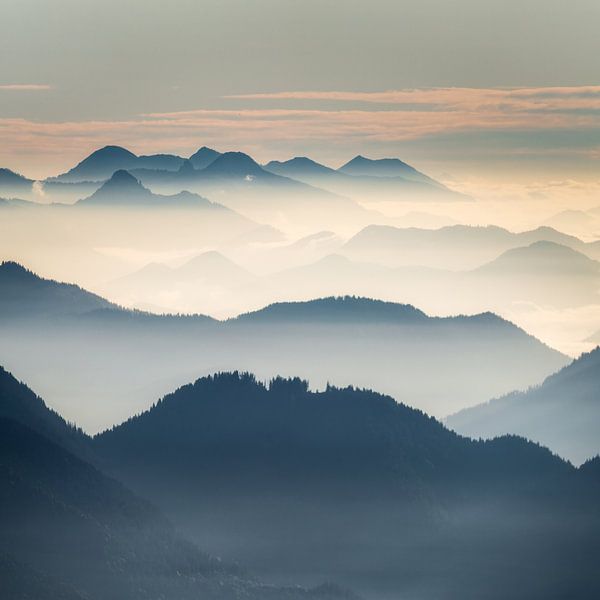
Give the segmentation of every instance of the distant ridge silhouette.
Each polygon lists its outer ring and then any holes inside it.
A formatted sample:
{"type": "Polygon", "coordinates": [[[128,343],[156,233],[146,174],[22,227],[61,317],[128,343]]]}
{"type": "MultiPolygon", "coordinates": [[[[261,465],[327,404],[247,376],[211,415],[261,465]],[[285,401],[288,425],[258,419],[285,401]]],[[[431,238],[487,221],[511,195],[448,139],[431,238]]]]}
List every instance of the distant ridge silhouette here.
{"type": "Polygon", "coordinates": [[[276,322],[280,320],[304,322],[308,321],[341,322],[345,321],[356,322],[389,322],[393,321],[408,322],[423,322],[430,318],[426,314],[413,306],[351,296],[318,299],[304,302],[286,302],[272,304],[260,310],[241,315],[234,320],[241,322],[248,321],[256,322],[267,321],[276,322]]]}
{"type": "Polygon", "coordinates": [[[600,440],[597,435],[600,428],[600,346],[593,351],[583,354],[569,365],[544,380],[542,384],[524,392],[515,392],[451,415],[446,421],[448,425],[460,433],[476,437],[489,437],[509,433],[523,435],[546,445],[554,451],[576,463],[580,463],[600,454],[600,440]]]}
{"type": "Polygon", "coordinates": [[[340,172],[356,176],[395,177],[403,177],[411,180],[438,185],[442,185],[418,171],[413,167],[397,158],[375,159],[369,159],[359,155],[354,158],[339,168],[340,172]]]}
{"type": "Polygon", "coordinates": [[[50,181],[62,182],[101,181],[108,179],[115,171],[139,168],[177,170],[185,160],[180,157],[166,154],[139,156],[120,146],[108,145],[93,152],[70,170],[54,178],[50,178],[50,181]]]}
{"type": "Polygon", "coordinates": [[[199,170],[203,169],[212,163],[215,159],[222,154],[210,148],[203,146],[190,156],[189,159],[195,169],[199,170]]]}
{"type": "MultiPolygon", "coordinates": [[[[34,278],[30,285],[8,286],[6,295],[0,267],[0,302],[5,301],[1,314],[0,362],[5,359],[52,401],[68,407],[71,415],[84,415],[78,399],[86,391],[100,406],[89,427],[116,420],[130,405],[142,406],[150,385],[160,393],[185,376],[198,374],[199,365],[214,365],[232,370],[240,366],[266,376],[295,373],[320,386],[328,382],[373,387],[441,416],[540,381],[570,360],[506,320],[491,314],[437,318],[428,316],[413,306],[381,302],[363,298],[324,298],[319,300],[277,304],[224,322],[200,315],[157,315],[122,309],[74,287],[34,278]],[[119,378],[109,380],[103,375],[118,367],[119,378]],[[46,315],[57,315],[61,319],[48,319],[46,315]]],[[[199,274],[199,286],[209,282],[221,271],[220,257],[214,275],[211,255],[188,267],[199,274]]],[[[167,278],[178,275],[158,266],[167,278]]]]}
{"type": "Polygon", "coordinates": [[[11,188],[19,187],[20,188],[27,188],[31,186],[33,182],[33,180],[27,178],[9,169],[5,168],[0,168],[0,190],[4,186],[11,188]]]}
{"type": "Polygon", "coordinates": [[[34,273],[16,262],[8,261],[0,264],[0,320],[7,320],[19,317],[25,317],[46,318],[50,316],[68,315],[72,316],[100,309],[115,308],[117,307],[101,297],[86,291],[76,285],[63,283],[48,279],[41,278],[34,273]]]}
{"type": "Polygon", "coordinates": [[[207,176],[216,176],[239,177],[243,178],[249,176],[271,178],[272,175],[264,171],[257,162],[248,155],[241,152],[226,152],[214,158],[201,172],[207,176]]]}
{"type": "Polygon", "coordinates": [[[230,210],[221,205],[211,202],[205,198],[187,191],[183,191],[173,195],[163,195],[155,194],[147,188],[135,177],[125,170],[118,170],[96,191],[90,196],[79,201],[76,205],[83,206],[123,206],[187,208],[200,208],[226,211],[230,210]]]}

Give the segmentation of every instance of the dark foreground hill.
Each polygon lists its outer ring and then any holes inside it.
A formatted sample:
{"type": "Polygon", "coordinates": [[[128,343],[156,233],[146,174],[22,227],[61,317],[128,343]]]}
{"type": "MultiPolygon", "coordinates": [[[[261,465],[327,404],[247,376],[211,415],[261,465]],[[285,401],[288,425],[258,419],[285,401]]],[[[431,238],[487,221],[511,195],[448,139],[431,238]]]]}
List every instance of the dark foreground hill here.
{"type": "Polygon", "coordinates": [[[524,392],[515,392],[450,416],[446,421],[449,426],[462,434],[477,437],[491,437],[507,433],[516,433],[537,441],[549,447],[578,464],[600,453],[600,347],[591,352],[584,354],[569,365],[545,380],[541,385],[524,392]]]}
{"type": "Polygon", "coordinates": [[[201,598],[211,600],[249,599],[324,600],[351,598],[333,585],[313,590],[265,585],[203,552],[176,532],[164,516],[150,504],[40,432],[44,431],[54,439],[70,440],[74,434],[80,436],[87,444],[91,443],[44,406],[42,401],[4,371],[0,371],[0,422],[0,594],[3,599],[68,600],[118,598],[137,600],[176,598],[182,600],[201,598]]]}
{"type": "Polygon", "coordinates": [[[599,549],[599,489],[595,478],[586,475],[541,447],[516,437],[503,437],[490,442],[477,442],[458,436],[424,414],[370,391],[331,388],[312,393],[301,379],[274,379],[267,388],[249,375],[226,373],[198,380],[165,397],[151,409],[94,439],[94,447],[104,465],[138,491],[157,502],[189,535],[206,540],[224,556],[240,560],[273,579],[311,581],[333,576],[374,598],[533,598],[592,597],[600,592],[600,582],[594,558],[599,549]]]}

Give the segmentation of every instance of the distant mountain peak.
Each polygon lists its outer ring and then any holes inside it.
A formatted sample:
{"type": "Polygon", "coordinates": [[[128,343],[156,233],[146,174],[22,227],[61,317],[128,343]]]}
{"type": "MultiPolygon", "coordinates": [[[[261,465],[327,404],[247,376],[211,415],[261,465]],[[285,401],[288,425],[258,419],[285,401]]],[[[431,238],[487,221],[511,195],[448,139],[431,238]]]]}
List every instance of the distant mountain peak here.
{"type": "Polygon", "coordinates": [[[345,164],[339,169],[341,170],[347,167],[353,166],[364,165],[402,165],[409,168],[409,165],[403,161],[397,158],[393,158],[371,159],[359,154],[345,164]]]}
{"type": "Polygon", "coordinates": [[[115,145],[107,145],[91,153],[81,164],[88,160],[93,158],[108,157],[123,157],[136,158],[136,155],[134,153],[123,147],[115,145]]]}
{"type": "Polygon", "coordinates": [[[178,170],[178,173],[182,175],[192,174],[196,172],[196,169],[191,159],[188,159],[184,160],[181,166],[178,170]]]}
{"type": "Polygon", "coordinates": [[[217,151],[206,146],[202,146],[193,154],[188,159],[191,163],[195,169],[204,169],[209,165],[217,158],[222,154],[217,151]]]}
{"type": "Polygon", "coordinates": [[[272,161],[268,164],[286,164],[290,165],[294,164],[308,166],[317,166],[322,167],[324,166],[308,157],[302,156],[298,156],[283,162],[277,161],[272,161]]]}
{"type": "Polygon", "coordinates": [[[66,181],[70,182],[79,181],[97,181],[104,180],[117,170],[135,167],[138,157],[133,153],[125,148],[119,146],[109,145],[96,150],[67,172],[60,175],[55,179],[62,181],[66,181]]]}
{"type": "Polygon", "coordinates": [[[53,315],[80,314],[102,308],[110,308],[116,306],[96,295],[86,291],[75,285],[63,283],[55,280],[42,278],[18,263],[11,261],[7,261],[0,264],[0,319],[8,319],[18,316],[28,315],[33,317],[53,315]]]}
{"type": "Polygon", "coordinates": [[[215,162],[220,165],[231,165],[254,166],[259,166],[253,158],[247,154],[239,151],[231,151],[220,155],[215,162]]]}
{"type": "Polygon", "coordinates": [[[249,276],[250,274],[242,267],[221,253],[215,250],[210,250],[195,256],[182,265],[179,269],[180,272],[207,274],[211,273],[216,276],[231,276],[238,275],[249,276]]]}
{"type": "Polygon", "coordinates": [[[125,170],[119,169],[113,173],[111,177],[97,190],[90,196],[79,201],[78,204],[127,204],[134,200],[138,202],[141,200],[151,199],[153,195],[151,191],[143,186],[138,179],[125,170]]]}
{"type": "Polygon", "coordinates": [[[226,152],[217,157],[204,171],[213,174],[227,176],[245,177],[265,174],[265,172],[253,158],[242,152],[226,152]]]}
{"type": "Polygon", "coordinates": [[[360,155],[358,155],[338,169],[339,172],[349,175],[358,176],[383,177],[390,178],[397,177],[406,179],[417,182],[432,184],[443,188],[444,186],[416,169],[410,165],[397,158],[370,159],[360,155]]]}
{"type": "MultiPolygon", "coordinates": [[[[600,346],[584,354],[545,379],[541,384],[522,391],[516,391],[460,411],[448,417],[445,422],[459,433],[473,437],[483,437],[490,438],[512,432],[538,442],[576,463],[581,463],[598,454],[600,447],[597,433],[600,420],[600,408],[597,401],[600,387],[600,346]]],[[[600,475],[600,468],[595,471],[600,475]]]]}
{"type": "Polygon", "coordinates": [[[141,185],[138,179],[132,175],[127,171],[123,169],[118,169],[120,170],[115,171],[107,183],[111,182],[120,185],[124,184],[129,185],[141,185]]]}
{"type": "Polygon", "coordinates": [[[493,261],[479,268],[479,270],[485,270],[515,266],[522,270],[526,268],[551,270],[555,271],[566,268],[573,270],[579,269],[588,271],[600,272],[600,264],[582,253],[562,244],[546,240],[539,240],[526,246],[509,249],[493,261]]]}
{"type": "Polygon", "coordinates": [[[264,167],[268,170],[281,175],[288,175],[292,177],[295,175],[315,175],[315,176],[333,173],[335,174],[335,170],[319,163],[308,157],[302,156],[298,156],[286,161],[271,161],[264,167]]]}

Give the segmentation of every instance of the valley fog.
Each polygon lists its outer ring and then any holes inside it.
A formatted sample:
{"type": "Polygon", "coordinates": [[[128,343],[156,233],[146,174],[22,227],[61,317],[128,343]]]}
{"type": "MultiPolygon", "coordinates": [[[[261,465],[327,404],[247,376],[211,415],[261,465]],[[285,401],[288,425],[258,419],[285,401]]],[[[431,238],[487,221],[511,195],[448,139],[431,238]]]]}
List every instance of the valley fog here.
{"type": "MultiPolygon", "coordinates": [[[[198,206],[169,206],[119,205],[119,192],[125,200],[129,191],[114,191],[117,206],[23,203],[0,208],[0,254],[4,260],[16,260],[40,275],[78,284],[122,306],[160,313],[202,313],[222,320],[276,302],[347,294],[412,304],[432,315],[472,314],[490,310],[519,325],[549,345],[573,357],[593,347],[593,337],[600,328],[599,272],[600,246],[595,240],[594,198],[576,196],[578,210],[590,212],[585,227],[570,227],[560,207],[574,206],[571,197],[553,197],[551,202],[508,199],[502,204],[477,198],[411,202],[410,198],[374,204],[367,199],[335,198],[334,207],[324,206],[311,189],[309,196],[261,187],[253,191],[210,184],[208,200],[198,206]],[[265,214],[255,208],[267,202],[270,207],[265,214]]],[[[52,191],[52,201],[73,202],[66,195],[52,191]]]]}

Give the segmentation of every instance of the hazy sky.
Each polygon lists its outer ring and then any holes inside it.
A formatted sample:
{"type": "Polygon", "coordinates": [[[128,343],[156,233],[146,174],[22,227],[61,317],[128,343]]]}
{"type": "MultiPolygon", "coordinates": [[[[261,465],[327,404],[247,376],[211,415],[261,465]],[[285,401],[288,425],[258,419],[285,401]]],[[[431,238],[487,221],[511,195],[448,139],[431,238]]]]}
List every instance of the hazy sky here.
{"type": "Polygon", "coordinates": [[[98,146],[116,142],[141,153],[163,150],[186,155],[204,143],[222,150],[242,148],[262,160],[308,154],[335,166],[359,152],[376,156],[397,155],[437,174],[496,173],[537,178],[555,176],[597,180],[600,157],[600,34],[600,2],[596,0],[506,0],[498,3],[481,0],[346,0],[172,0],[3,0],[0,23],[0,164],[37,177],[63,170],[98,146]]]}

